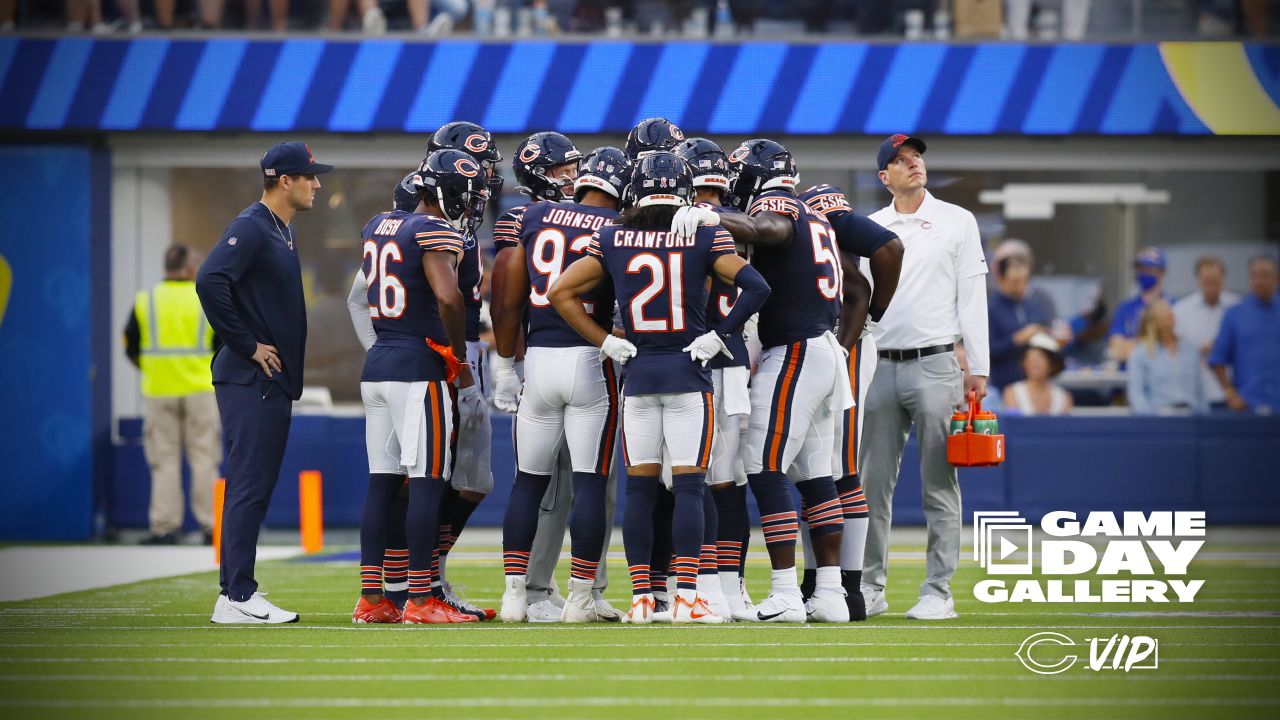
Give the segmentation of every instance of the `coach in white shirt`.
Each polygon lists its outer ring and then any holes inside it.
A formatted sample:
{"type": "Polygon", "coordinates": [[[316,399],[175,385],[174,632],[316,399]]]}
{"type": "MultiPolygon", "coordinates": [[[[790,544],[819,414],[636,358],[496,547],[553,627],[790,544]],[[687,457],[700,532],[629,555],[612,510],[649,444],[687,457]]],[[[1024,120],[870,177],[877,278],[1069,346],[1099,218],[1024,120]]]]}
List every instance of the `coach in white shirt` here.
{"type": "Polygon", "coordinates": [[[1206,358],[1216,339],[1225,311],[1240,301],[1240,295],[1223,290],[1225,278],[1225,266],[1219,258],[1205,255],[1196,262],[1195,275],[1199,290],[1179,300],[1173,306],[1175,321],[1175,333],[1179,339],[1194,345],[1200,353],[1202,381],[1206,402],[1212,404],[1225,402],[1224,391],[1206,364],[1206,358]]]}
{"type": "Polygon", "coordinates": [[[880,356],[865,404],[865,425],[859,465],[870,514],[864,560],[863,589],[868,617],[888,611],[885,597],[893,494],[905,443],[914,424],[919,442],[924,515],[928,524],[926,570],[919,601],[906,615],[913,619],[947,619],[957,617],[949,585],[959,562],[962,529],[961,496],[955,468],[947,462],[946,441],[950,416],[970,391],[984,398],[989,367],[985,263],[975,217],[969,211],[937,199],[926,190],[925,142],[899,133],[882,142],[877,159],[880,179],[893,196],[892,204],[869,216],[901,238],[905,249],[895,300],[872,331],[880,356]],[[955,343],[963,338],[971,373],[964,379],[955,351],[955,343]]]}

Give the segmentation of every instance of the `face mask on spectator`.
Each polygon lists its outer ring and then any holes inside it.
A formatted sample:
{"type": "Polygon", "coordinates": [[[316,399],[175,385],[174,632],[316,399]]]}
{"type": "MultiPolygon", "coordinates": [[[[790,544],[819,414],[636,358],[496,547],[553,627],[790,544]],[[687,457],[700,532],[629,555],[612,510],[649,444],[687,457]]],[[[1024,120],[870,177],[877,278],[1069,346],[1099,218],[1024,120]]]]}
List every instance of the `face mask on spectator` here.
{"type": "Polygon", "coordinates": [[[1159,275],[1140,272],[1136,274],[1136,280],[1142,292],[1145,292],[1150,290],[1156,286],[1160,279],[1159,275]]]}

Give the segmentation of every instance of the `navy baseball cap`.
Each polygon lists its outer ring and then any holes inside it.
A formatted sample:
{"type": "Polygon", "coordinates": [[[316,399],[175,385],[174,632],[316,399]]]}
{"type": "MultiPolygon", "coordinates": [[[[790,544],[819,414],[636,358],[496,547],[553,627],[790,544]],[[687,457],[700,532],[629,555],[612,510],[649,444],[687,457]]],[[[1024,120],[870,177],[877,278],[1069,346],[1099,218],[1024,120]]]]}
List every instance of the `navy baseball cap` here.
{"type": "Polygon", "coordinates": [[[900,148],[904,144],[913,147],[923,154],[926,150],[926,144],[918,138],[899,133],[890,136],[881,143],[877,155],[877,164],[878,170],[883,171],[898,153],[900,148]]]}
{"type": "Polygon", "coordinates": [[[260,163],[264,177],[279,177],[285,175],[315,175],[327,173],[332,170],[333,166],[316,162],[308,145],[302,142],[288,142],[277,144],[265,152],[261,159],[260,163]]]}
{"type": "Polygon", "coordinates": [[[1142,249],[1136,254],[1134,264],[1138,267],[1149,267],[1164,270],[1167,264],[1167,257],[1165,252],[1159,248],[1151,246],[1142,249]]]}

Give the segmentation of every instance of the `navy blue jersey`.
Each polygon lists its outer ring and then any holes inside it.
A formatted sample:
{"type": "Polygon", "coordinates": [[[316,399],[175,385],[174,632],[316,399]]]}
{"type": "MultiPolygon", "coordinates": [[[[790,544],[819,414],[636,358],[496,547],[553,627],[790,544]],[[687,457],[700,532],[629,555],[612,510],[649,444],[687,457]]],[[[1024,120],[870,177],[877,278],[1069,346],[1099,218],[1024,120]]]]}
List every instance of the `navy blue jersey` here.
{"type": "Polygon", "coordinates": [[[480,341],[482,300],[480,288],[483,275],[481,253],[475,237],[465,238],[467,244],[457,270],[459,286],[464,302],[466,333],[466,340],[470,342],[480,341]]]}
{"type": "Polygon", "coordinates": [[[834,231],[838,247],[846,254],[863,257],[869,257],[877,250],[896,237],[895,233],[887,229],[870,219],[853,211],[844,194],[832,186],[817,186],[800,195],[801,199],[811,211],[825,216],[834,231]]]}
{"type": "Polygon", "coordinates": [[[605,225],[591,240],[587,253],[600,258],[615,288],[622,321],[627,337],[638,348],[638,355],[627,364],[624,379],[625,395],[712,391],[710,371],[693,361],[682,349],[708,330],[705,312],[708,294],[706,281],[718,256],[736,252],[730,233],[718,226],[699,228],[693,241],[680,241],[669,231],[631,229],[616,225],[605,225]]]}
{"type": "Polygon", "coordinates": [[[842,270],[831,227],[824,216],[813,212],[787,191],[771,190],[759,196],[748,209],[748,215],[755,216],[768,212],[776,213],[793,222],[794,230],[791,241],[776,247],[753,247],[752,264],[771,286],[772,293],[759,314],[759,336],[763,347],[777,346],[815,337],[834,329],[842,302],[842,270]]]}
{"type": "MultiPolygon", "coordinates": [[[[530,286],[526,315],[526,344],[531,347],[572,347],[590,344],[565,322],[551,305],[547,295],[552,284],[568,266],[585,256],[592,234],[618,215],[615,210],[572,203],[557,203],[542,201],[527,206],[514,220],[516,236],[524,251],[530,286]]],[[[589,315],[603,315],[602,327],[611,328],[613,298],[610,284],[603,284],[583,298],[589,315]]]]}
{"type": "MultiPolygon", "coordinates": [[[[711,282],[706,315],[709,326],[719,330],[730,312],[740,292],[734,285],[723,283],[714,272],[711,276],[711,282]]],[[[725,344],[733,355],[732,359],[718,354],[708,362],[708,368],[714,369],[749,365],[750,360],[745,340],[742,333],[738,331],[725,338],[725,344]]],[[[739,210],[730,206],[718,206],[714,208],[719,214],[742,214],[739,210]]]]}
{"type": "Polygon", "coordinates": [[[524,213],[529,204],[513,207],[501,214],[495,222],[493,236],[495,251],[500,251],[505,248],[514,247],[520,245],[520,224],[524,213]]]}
{"type": "Polygon", "coordinates": [[[463,237],[443,219],[431,215],[393,211],[375,215],[362,230],[363,254],[363,269],[368,287],[369,306],[377,341],[367,354],[361,381],[394,381],[445,380],[445,368],[443,360],[427,341],[447,346],[449,342],[435,297],[422,266],[424,253],[443,252],[459,257],[463,254],[463,237]]]}

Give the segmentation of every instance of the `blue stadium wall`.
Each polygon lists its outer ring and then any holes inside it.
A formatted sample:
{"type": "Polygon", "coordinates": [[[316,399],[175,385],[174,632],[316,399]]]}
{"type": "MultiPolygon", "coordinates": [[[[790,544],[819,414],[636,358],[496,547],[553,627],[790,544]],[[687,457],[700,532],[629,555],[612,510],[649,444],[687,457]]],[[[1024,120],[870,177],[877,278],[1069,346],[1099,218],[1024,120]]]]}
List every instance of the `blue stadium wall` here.
{"type": "MultiPolygon", "coordinates": [[[[1280,135],[1280,46],[1253,43],[987,44],[516,42],[204,38],[0,37],[0,332],[0,539],[77,539],[91,536],[96,521],[144,525],[148,482],[135,422],[122,422],[122,445],[110,445],[110,160],[102,133],[296,131],[346,133],[421,133],[456,118],[473,119],[500,133],[539,130],[621,134],[643,116],[666,115],[691,133],[796,135],[916,133],[1019,136],[1280,135]]],[[[1239,424],[1217,419],[1154,422],[1071,420],[1010,422],[1011,460],[1004,468],[963,473],[970,509],[1016,508],[1032,515],[1054,507],[1153,507],[1151,497],[1171,507],[1204,507],[1221,522],[1274,522],[1280,503],[1269,469],[1279,465],[1276,420],[1239,424]],[[1153,443],[1170,449],[1158,456],[1149,450],[1153,443]]],[[[295,424],[286,472],[270,520],[287,526],[296,520],[296,471],[307,464],[327,473],[326,510],[332,523],[355,523],[363,484],[362,432],[353,420],[309,418],[295,424]]],[[[919,521],[918,499],[905,481],[894,512],[901,520],[919,521]]],[[[495,468],[509,480],[510,450],[495,447],[495,468]]],[[[502,502],[490,500],[478,519],[495,525],[502,502]]]]}

